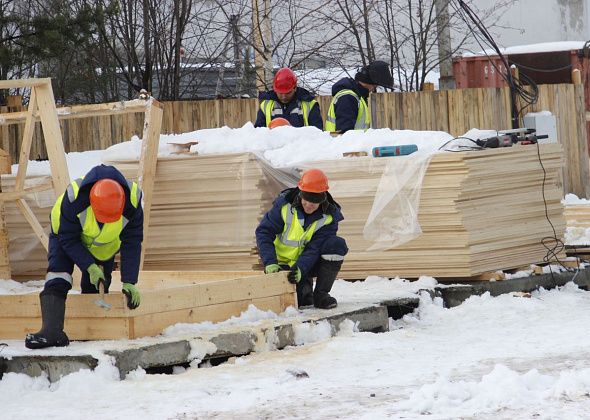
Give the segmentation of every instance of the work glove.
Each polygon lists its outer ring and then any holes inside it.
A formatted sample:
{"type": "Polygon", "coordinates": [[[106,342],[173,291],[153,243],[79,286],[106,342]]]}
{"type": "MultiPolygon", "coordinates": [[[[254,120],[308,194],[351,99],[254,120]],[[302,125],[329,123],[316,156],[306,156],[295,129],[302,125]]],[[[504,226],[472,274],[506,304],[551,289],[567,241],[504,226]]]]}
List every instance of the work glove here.
{"type": "Polygon", "coordinates": [[[301,279],[301,271],[297,266],[293,266],[290,271],[287,277],[289,282],[293,284],[297,284],[301,279]]]}
{"type": "Polygon", "coordinates": [[[125,295],[127,299],[127,305],[129,309],[136,309],[140,304],[140,292],[134,284],[128,283],[123,283],[122,291],[125,295]]]}
{"type": "Polygon", "coordinates": [[[265,274],[269,274],[278,272],[282,269],[281,268],[279,264],[270,264],[266,266],[265,265],[265,270],[264,268],[265,274]]]}
{"type": "Polygon", "coordinates": [[[87,269],[88,274],[89,272],[90,282],[97,290],[98,292],[99,288],[99,282],[101,281],[105,282],[105,276],[103,271],[102,268],[97,265],[98,264],[92,263],[87,269]]]}

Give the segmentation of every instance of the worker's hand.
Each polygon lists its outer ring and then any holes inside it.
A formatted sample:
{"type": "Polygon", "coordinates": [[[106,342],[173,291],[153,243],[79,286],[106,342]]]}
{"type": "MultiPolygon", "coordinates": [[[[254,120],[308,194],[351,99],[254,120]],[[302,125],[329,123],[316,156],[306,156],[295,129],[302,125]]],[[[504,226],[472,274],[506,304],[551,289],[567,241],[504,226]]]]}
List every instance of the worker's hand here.
{"type": "Polygon", "coordinates": [[[265,265],[265,270],[264,268],[265,274],[269,274],[278,272],[282,269],[281,268],[279,264],[270,264],[266,266],[265,265]]]}
{"type": "Polygon", "coordinates": [[[293,284],[297,284],[301,279],[301,271],[297,266],[293,266],[287,277],[288,277],[288,281],[293,284]]]}
{"type": "Polygon", "coordinates": [[[136,309],[140,304],[140,292],[134,284],[128,283],[123,283],[122,291],[125,295],[127,299],[127,305],[129,309],[136,309]]]}
{"type": "Polygon", "coordinates": [[[92,263],[87,269],[88,274],[89,272],[90,282],[97,290],[98,292],[99,288],[99,282],[101,281],[105,282],[105,278],[104,273],[101,267],[100,267],[96,264],[92,263]]]}

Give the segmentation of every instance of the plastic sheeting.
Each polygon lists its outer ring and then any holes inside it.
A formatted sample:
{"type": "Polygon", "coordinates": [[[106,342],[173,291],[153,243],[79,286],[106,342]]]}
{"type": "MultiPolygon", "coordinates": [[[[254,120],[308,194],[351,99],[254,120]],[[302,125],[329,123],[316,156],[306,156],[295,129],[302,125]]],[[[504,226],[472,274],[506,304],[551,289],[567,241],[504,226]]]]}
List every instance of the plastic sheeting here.
{"type": "MultiPolygon", "coordinates": [[[[381,172],[379,184],[374,194],[372,207],[368,215],[363,231],[363,238],[372,244],[365,251],[378,251],[394,248],[418,237],[422,232],[418,219],[419,202],[423,179],[433,153],[417,152],[407,156],[398,156],[390,158],[377,158],[362,161],[371,178],[378,179],[380,174],[374,172],[377,167],[381,172]]],[[[285,188],[296,186],[301,173],[307,169],[316,167],[322,169],[326,162],[312,162],[289,168],[273,168],[260,154],[258,157],[264,172],[276,187],[277,192],[285,188]]],[[[365,180],[360,182],[357,189],[350,193],[365,197],[370,192],[372,183],[365,180]]],[[[337,202],[344,192],[340,191],[333,196],[337,202]]],[[[345,218],[347,213],[347,208],[342,208],[345,218]]],[[[330,180],[330,185],[334,185],[337,181],[330,180]]]]}
{"type": "Polygon", "coordinates": [[[364,227],[363,232],[364,238],[373,243],[366,251],[373,251],[391,249],[418,237],[422,232],[418,219],[419,202],[423,179],[429,164],[432,154],[418,152],[407,156],[399,156],[388,160],[379,183],[371,210],[364,227]]]}

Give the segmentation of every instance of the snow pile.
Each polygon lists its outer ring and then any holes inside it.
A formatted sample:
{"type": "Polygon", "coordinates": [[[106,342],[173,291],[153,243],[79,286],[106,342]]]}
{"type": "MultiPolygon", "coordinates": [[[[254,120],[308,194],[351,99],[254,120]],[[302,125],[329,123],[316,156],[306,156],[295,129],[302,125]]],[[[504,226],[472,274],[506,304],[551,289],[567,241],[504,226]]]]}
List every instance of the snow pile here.
{"type": "MultiPolygon", "coordinates": [[[[264,128],[255,128],[250,122],[235,130],[227,127],[200,130],[181,134],[161,135],[158,157],[170,156],[174,149],[170,147],[170,143],[181,144],[197,143],[190,146],[191,152],[201,155],[241,153],[248,152],[258,153],[276,167],[292,166],[299,163],[319,160],[343,158],[343,153],[363,151],[370,154],[373,147],[409,144],[416,144],[419,150],[429,154],[435,153],[445,143],[453,138],[449,133],[437,131],[423,131],[378,129],[363,131],[350,131],[338,137],[333,137],[328,133],[313,127],[281,127],[271,130],[264,128]]],[[[141,140],[135,136],[131,141],[111,146],[102,156],[103,161],[139,160],[141,149],[141,140]]],[[[457,140],[454,145],[470,143],[464,140],[457,140]]]]}
{"type": "Polygon", "coordinates": [[[562,203],[564,206],[573,205],[590,205],[590,200],[583,198],[578,198],[578,196],[572,193],[569,193],[565,195],[564,199],[562,199],[562,203]]]}
{"type": "MultiPolygon", "coordinates": [[[[177,368],[174,375],[149,375],[141,368],[133,372],[123,381],[119,380],[108,359],[100,360],[98,371],[80,371],[50,385],[45,377],[31,378],[21,374],[6,373],[0,383],[0,405],[6,418],[23,419],[43,413],[45,418],[77,419],[83,411],[90,419],[169,418],[414,418],[425,416],[432,418],[585,418],[590,409],[589,337],[586,326],[590,323],[590,294],[570,283],[563,288],[533,292],[530,298],[507,295],[492,297],[488,294],[471,297],[460,306],[449,309],[442,307],[441,301],[422,292],[418,311],[395,322],[395,330],[380,334],[354,332],[352,324],[341,323],[337,337],[328,340],[329,324],[321,322],[298,328],[298,342],[305,344],[280,351],[255,353],[210,369],[177,368]],[[91,399],[92,411],[87,411],[91,399]]],[[[410,287],[404,281],[389,282],[390,287],[410,287]]],[[[363,284],[352,283],[356,292],[361,293],[363,284]]],[[[194,351],[203,353],[201,344],[195,343],[194,351]]],[[[368,284],[387,281],[375,278],[368,284]]]]}

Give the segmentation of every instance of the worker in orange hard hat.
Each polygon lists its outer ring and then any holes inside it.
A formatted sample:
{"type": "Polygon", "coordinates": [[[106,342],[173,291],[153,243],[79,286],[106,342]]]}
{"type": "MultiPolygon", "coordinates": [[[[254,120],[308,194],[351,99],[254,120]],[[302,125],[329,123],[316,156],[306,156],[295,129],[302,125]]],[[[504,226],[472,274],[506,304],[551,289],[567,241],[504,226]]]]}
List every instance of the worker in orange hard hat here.
{"type": "Polygon", "coordinates": [[[135,182],[130,182],[113,166],[100,165],[93,168],[82,178],[74,180],[58,198],[51,211],[51,230],[49,238],[48,266],[44,288],[40,295],[42,322],[41,331],[26,336],[25,345],[29,348],[42,348],[56,346],[67,346],[70,342],[64,330],[65,304],[68,291],[72,288],[74,263],[82,270],[81,293],[98,293],[100,286],[108,293],[115,256],[121,250],[121,270],[122,290],[126,297],[128,307],[133,310],[140,305],[140,293],[135,285],[138,279],[143,233],[143,211],[141,201],[141,191],[135,182]]]}
{"type": "Polygon", "coordinates": [[[265,92],[260,92],[259,97],[260,105],[255,123],[255,127],[270,127],[270,122],[277,118],[284,118],[294,127],[314,126],[323,130],[323,122],[319,106],[315,98],[310,92],[303,88],[297,86],[297,78],[295,74],[291,69],[284,67],[277,71],[273,80],[273,90],[265,92]]]}
{"type": "Polygon", "coordinates": [[[338,224],[343,218],[340,205],[333,199],[329,192],[328,179],[324,172],[318,169],[309,169],[302,174],[297,187],[284,190],[273,203],[273,207],[266,213],[256,230],[256,239],[259,252],[267,274],[285,270],[289,271],[288,277],[289,281],[296,284],[298,307],[314,306],[323,309],[329,309],[337,306],[337,300],[329,294],[348,250],[345,240],[337,235],[338,224]],[[316,277],[315,290],[312,284],[316,277]]]}

